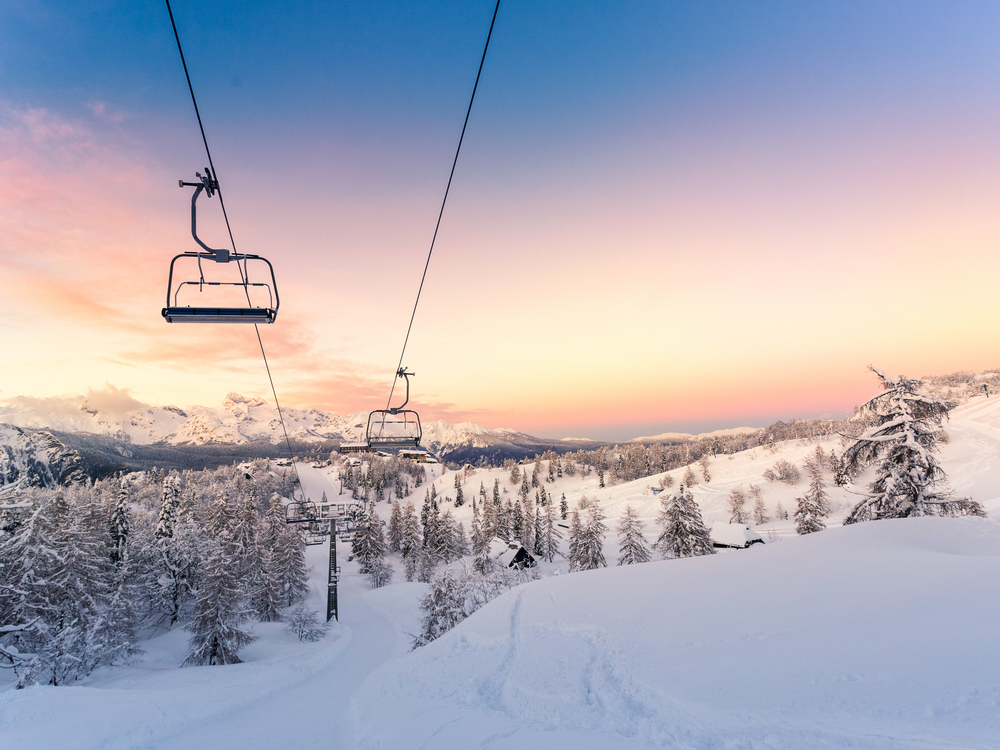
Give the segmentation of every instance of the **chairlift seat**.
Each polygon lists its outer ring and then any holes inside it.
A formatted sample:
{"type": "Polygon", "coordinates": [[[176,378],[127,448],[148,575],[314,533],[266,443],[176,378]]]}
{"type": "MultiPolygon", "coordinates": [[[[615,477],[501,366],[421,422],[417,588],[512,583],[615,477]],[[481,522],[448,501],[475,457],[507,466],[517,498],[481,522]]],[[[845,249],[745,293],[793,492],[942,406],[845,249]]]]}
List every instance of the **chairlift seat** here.
{"type": "Polygon", "coordinates": [[[268,308],[222,308],[200,307],[167,307],[162,310],[162,315],[169,323],[240,323],[247,324],[262,323],[269,324],[274,322],[276,315],[276,311],[268,308]]]}
{"type": "Polygon", "coordinates": [[[366,438],[369,449],[384,448],[419,448],[422,437],[422,428],[417,412],[412,410],[396,409],[392,410],[376,410],[370,413],[366,433],[366,438]]]}
{"type": "Polygon", "coordinates": [[[285,507],[285,511],[286,523],[316,523],[319,519],[319,513],[315,503],[308,501],[291,501],[285,507]]]}

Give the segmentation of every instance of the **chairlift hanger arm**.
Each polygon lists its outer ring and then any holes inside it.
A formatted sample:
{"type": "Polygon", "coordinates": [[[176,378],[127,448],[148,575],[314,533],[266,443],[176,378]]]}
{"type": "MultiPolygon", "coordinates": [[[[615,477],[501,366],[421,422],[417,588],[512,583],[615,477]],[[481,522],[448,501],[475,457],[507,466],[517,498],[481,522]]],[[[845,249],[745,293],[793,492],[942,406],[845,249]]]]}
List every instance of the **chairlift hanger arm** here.
{"type": "Polygon", "coordinates": [[[205,167],[206,175],[196,172],[199,182],[190,182],[178,181],[179,187],[196,187],[191,203],[191,229],[192,235],[197,244],[207,252],[213,255],[212,260],[221,263],[227,263],[231,260],[228,248],[213,249],[206,245],[197,235],[196,203],[199,196],[204,189],[209,197],[219,190],[219,182],[212,177],[211,169],[205,167]]]}
{"type": "Polygon", "coordinates": [[[406,384],[406,397],[403,403],[397,407],[390,407],[388,410],[390,414],[396,414],[405,408],[409,399],[409,377],[416,374],[408,371],[405,367],[400,367],[397,371],[396,378],[402,377],[406,384]]]}

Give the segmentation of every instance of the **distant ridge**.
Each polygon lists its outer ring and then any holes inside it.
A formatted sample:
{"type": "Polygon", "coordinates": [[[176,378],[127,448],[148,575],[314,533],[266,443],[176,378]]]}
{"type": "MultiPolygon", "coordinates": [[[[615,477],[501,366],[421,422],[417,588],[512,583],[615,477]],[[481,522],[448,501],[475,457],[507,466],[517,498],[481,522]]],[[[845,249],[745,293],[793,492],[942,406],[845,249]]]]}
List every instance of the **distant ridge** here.
{"type": "MultiPolygon", "coordinates": [[[[85,395],[73,395],[45,398],[15,397],[0,405],[0,422],[24,432],[47,431],[90,457],[99,443],[101,456],[117,454],[125,464],[136,447],[184,448],[185,461],[193,455],[190,449],[242,445],[258,456],[264,450],[276,456],[285,454],[284,438],[276,408],[263,399],[229,392],[219,407],[149,406],[130,397],[126,392],[113,389],[85,395]],[[84,439],[87,435],[104,439],[100,442],[84,439]]],[[[537,437],[506,428],[491,429],[472,422],[452,424],[442,420],[424,423],[422,445],[443,459],[451,462],[502,461],[508,458],[520,459],[549,451],[564,452],[595,448],[608,442],[588,440],[564,441],[537,437]]],[[[283,414],[293,448],[297,453],[310,446],[329,450],[342,442],[356,442],[364,440],[369,411],[343,416],[315,409],[285,408],[283,414]]],[[[144,457],[155,455],[148,450],[141,452],[144,457]]]]}
{"type": "Polygon", "coordinates": [[[743,427],[733,428],[721,429],[709,432],[697,434],[673,432],[664,433],[653,436],[640,437],[629,440],[628,442],[637,443],[665,442],[674,443],[692,442],[709,438],[755,433],[763,428],[743,427]]]}

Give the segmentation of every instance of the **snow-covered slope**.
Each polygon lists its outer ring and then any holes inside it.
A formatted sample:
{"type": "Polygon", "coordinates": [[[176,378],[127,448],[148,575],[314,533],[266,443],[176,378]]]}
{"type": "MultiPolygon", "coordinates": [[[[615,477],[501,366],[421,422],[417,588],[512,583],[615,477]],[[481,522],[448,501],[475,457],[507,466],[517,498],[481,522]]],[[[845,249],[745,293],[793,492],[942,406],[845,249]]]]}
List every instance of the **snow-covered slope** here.
{"type": "Polygon", "coordinates": [[[1000,608],[994,585],[1000,574],[1000,526],[981,519],[912,519],[844,527],[742,552],[547,578],[504,595],[431,644],[382,667],[357,694],[361,748],[547,748],[559,750],[622,748],[946,748],[995,746],[1000,725],[1000,646],[994,634],[1000,608]]]}
{"type": "MultiPolygon", "coordinates": [[[[257,624],[260,640],[246,649],[242,666],[180,668],[188,635],[179,629],[150,640],[141,661],[132,667],[103,670],[77,686],[0,690],[0,737],[12,747],[143,748],[242,748],[309,747],[352,748],[545,748],[556,750],[639,748],[994,748],[1000,723],[1000,599],[996,594],[1000,561],[1000,399],[975,398],[953,411],[941,459],[955,489],[984,503],[990,518],[887,520],[842,528],[838,525],[857,496],[828,486],[835,510],[826,531],[797,538],[786,521],[757,527],[767,544],[700,558],[618,568],[614,526],[626,503],[636,507],[646,522],[647,540],[656,539],[657,477],[601,489],[594,474],[562,477],[543,485],[548,495],[575,503],[582,493],[598,499],[612,527],[604,549],[611,569],[567,574],[565,561],[541,565],[544,577],[495,600],[426,648],[407,653],[408,634],[416,631],[424,585],[404,583],[398,556],[394,583],[375,591],[341,555],[340,623],[321,644],[298,644],[276,624],[257,624]]],[[[760,484],[770,513],[780,501],[787,510],[807,486],[767,483],[762,473],[782,457],[799,465],[818,443],[797,441],[711,460],[711,481],[693,487],[707,523],[728,518],[724,500],[732,487],[760,484]]],[[[466,499],[498,481],[507,493],[517,493],[502,470],[477,470],[463,481],[466,499]]],[[[325,547],[310,547],[313,609],[322,609],[325,580],[325,547]]],[[[303,485],[311,494],[336,493],[335,470],[302,467],[303,485]]],[[[429,467],[440,498],[454,495],[455,472],[429,467]]],[[[451,510],[468,525],[471,505],[451,510]]],[[[826,452],[837,443],[832,439],[818,444],[826,452]]]]}

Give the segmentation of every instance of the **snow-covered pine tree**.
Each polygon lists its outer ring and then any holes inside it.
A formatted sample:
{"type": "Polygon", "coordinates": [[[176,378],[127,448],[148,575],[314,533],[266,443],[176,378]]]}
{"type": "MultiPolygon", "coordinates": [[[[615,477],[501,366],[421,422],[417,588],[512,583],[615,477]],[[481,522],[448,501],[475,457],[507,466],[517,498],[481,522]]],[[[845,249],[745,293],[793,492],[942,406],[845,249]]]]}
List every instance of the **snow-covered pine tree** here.
{"type": "Polygon", "coordinates": [[[579,507],[570,513],[570,521],[568,535],[568,552],[567,559],[569,563],[569,567],[571,571],[576,570],[580,559],[581,536],[583,526],[581,520],[581,509],[579,507]]]}
{"type": "Polygon", "coordinates": [[[601,567],[607,567],[607,563],[603,553],[603,546],[608,526],[604,522],[606,517],[596,500],[587,508],[587,513],[581,536],[581,563],[578,569],[583,570],[595,569],[601,567]]]}
{"type": "Polygon", "coordinates": [[[709,468],[710,456],[706,451],[700,458],[698,462],[701,468],[702,477],[702,481],[706,484],[710,483],[711,479],[711,475],[709,468]]]}
{"type": "Polygon", "coordinates": [[[467,551],[464,547],[463,542],[464,532],[462,532],[450,509],[444,512],[440,519],[439,528],[434,547],[428,549],[437,559],[446,564],[453,562],[463,556],[467,551]]]}
{"type": "Polygon", "coordinates": [[[399,502],[395,502],[392,507],[387,530],[387,537],[388,551],[394,553],[400,551],[402,542],[403,527],[402,522],[402,513],[399,502]]]}
{"type": "Polygon", "coordinates": [[[155,533],[155,538],[160,539],[172,537],[178,520],[178,511],[180,503],[180,495],[179,478],[172,474],[164,478],[161,506],[155,533]]]}
{"type": "MultiPolygon", "coordinates": [[[[513,504],[509,515],[510,519],[510,529],[511,539],[522,540],[525,529],[525,518],[523,502],[523,497],[522,500],[513,504]]],[[[526,489],[526,484],[521,486],[526,489]]]]}
{"type": "Polygon", "coordinates": [[[257,583],[257,588],[253,593],[252,601],[254,613],[257,619],[262,622],[276,622],[281,620],[281,611],[285,604],[283,596],[283,585],[282,576],[277,564],[277,551],[274,545],[260,548],[261,570],[257,583]]]}
{"type": "Polygon", "coordinates": [[[762,491],[759,485],[754,484],[750,484],[748,490],[750,495],[753,499],[752,512],[752,518],[755,526],[760,526],[768,522],[769,518],[764,504],[762,491]]]}
{"type": "Polygon", "coordinates": [[[111,542],[110,557],[113,564],[119,566],[124,558],[129,536],[131,529],[131,523],[129,506],[131,498],[131,484],[123,474],[119,479],[119,486],[115,504],[110,518],[109,527],[111,542]]]}
{"type": "Polygon", "coordinates": [[[776,508],[776,520],[788,520],[788,513],[783,507],[779,499],[776,508]]]}
{"type": "Polygon", "coordinates": [[[876,477],[869,486],[867,496],[854,507],[844,523],[849,524],[877,519],[923,516],[985,515],[981,504],[969,498],[955,499],[947,485],[947,477],[934,455],[943,432],[942,423],[947,417],[948,406],[945,401],[922,392],[923,381],[901,377],[888,377],[881,371],[870,367],[884,390],[859,408],[858,415],[866,427],[844,451],[843,459],[848,475],[854,476],[869,465],[876,464],[876,477]]]}
{"type": "Polygon", "coordinates": [[[808,493],[801,497],[797,498],[797,506],[794,516],[796,524],[796,531],[799,535],[820,531],[826,528],[825,524],[822,519],[825,517],[824,509],[812,499],[808,493]]]}
{"type": "Polygon", "coordinates": [[[437,566],[440,561],[434,552],[432,548],[424,547],[417,553],[416,564],[416,577],[419,582],[424,583],[430,583],[434,576],[437,566]]]}
{"type": "Polygon", "coordinates": [[[670,497],[661,500],[661,510],[656,521],[662,530],[655,547],[664,558],[680,558],[711,554],[715,552],[707,529],[704,524],[700,510],[691,493],[682,483],[670,497]]]}
{"type": "Polygon", "coordinates": [[[563,493],[560,502],[560,514],[561,520],[567,520],[568,516],[568,502],[566,498],[565,493],[563,493]]]}
{"type": "Polygon", "coordinates": [[[304,545],[302,534],[297,525],[285,525],[278,534],[275,543],[272,562],[276,577],[279,582],[279,600],[281,608],[290,606],[304,599],[308,589],[308,571],[305,564],[304,545]]]}
{"type": "Polygon", "coordinates": [[[251,493],[247,492],[241,495],[236,507],[233,520],[232,535],[237,556],[234,562],[238,567],[238,574],[242,584],[249,593],[252,607],[256,610],[263,585],[263,551],[258,543],[258,539],[261,529],[260,516],[256,509],[251,493]]]}
{"type": "Polygon", "coordinates": [[[744,524],[748,523],[748,519],[746,509],[746,497],[744,492],[742,486],[732,488],[727,499],[727,503],[730,514],[730,518],[729,522],[732,524],[744,524]]]}
{"type": "Polygon", "coordinates": [[[830,511],[829,502],[829,498],[825,488],[822,474],[823,470],[823,463],[815,459],[808,460],[805,467],[810,483],[809,488],[806,494],[814,508],[824,518],[828,516],[830,511]]]}
{"type": "Polygon", "coordinates": [[[368,574],[376,562],[384,558],[386,551],[386,545],[383,533],[382,523],[373,505],[369,513],[361,519],[357,526],[352,543],[352,551],[355,558],[358,562],[358,571],[362,574],[368,574]]]}
{"type": "Polygon", "coordinates": [[[643,536],[643,524],[639,519],[636,511],[629,503],[620,519],[617,530],[619,545],[619,553],[618,566],[648,562],[651,558],[650,551],[643,536]]]}
{"type": "Polygon", "coordinates": [[[559,545],[562,535],[557,527],[556,520],[555,509],[552,503],[548,503],[545,509],[544,526],[540,552],[544,558],[551,563],[559,552],[559,545]]]}
{"type": "Polygon", "coordinates": [[[92,631],[89,650],[92,656],[99,655],[101,663],[108,665],[119,662],[127,663],[143,652],[137,645],[140,623],[136,606],[140,598],[137,592],[132,566],[127,545],[121,549],[121,555],[115,568],[110,598],[107,604],[101,612],[97,622],[92,631]]]}
{"type": "Polygon", "coordinates": [[[537,505],[535,509],[533,545],[530,551],[536,556],[544,556],[544,544],[545,524],[542,509],[551,507],[551,502],[543,505],[537,505]]]}
{"type": "Polygon", "coordinates": [[[485,573],[488,568],[487,564],[489,560],[488,551],[487,553],[490,540],[484,535],[479,512],[474,504],[473,512],[471,540],[471,553],[474,559],[473,566],[476,571],[481,574],[485,573]]]}
{"type": "Polygon", "coordinates": [[[688,465],[682,479],[683,486],[692,486],[698,482],[697,478],[695,474],[691,465],[688,465]]]}
{"type": "Polygon", "coordinates": [[[374,588],[379,588],[387,585],[391,582],[394,572],[393,566],[383,557],[373,561],[370,566],[367,575],[370,585],[374,588]]]}
{"type": "Polygon", "coordinates": [[[251,615],[247,593],[239,581],[237,570],[231,561],[239,555],[234,541],[222,539],[216,542],[213,550],[206,560],[193,618],[186,628],[193,634],[190,641],[190,652],[182,666],[240,664],[238,653],[241,649],[256,639],[253,633],[241,628],[251,615]]]}
{"type": "Polygon", "coordinates": [[[468,576],[454,573],[450,568],[446,568],[431,581],[431,588],[421,601],[420,609],[425,613],[422,619],[420,633],[414,637],[412,648],[416,648],[427,644],[436,639],[467,617],[472,611],[468,601],[468,576]]]}
{"type": "Polygon", "coordinates": [[[215,539],[222,539],[231,538],[232,530],[234,523],[234,514],[228,489],[223,489],[218,491],[207,507],[204,527],[206,534],[215,539]]]}
{"type": "Polygon", "coordinates": [[[511,485],[517,487],[521,481],[521,472],[518,462],[513,462],[509,479],[511,485]]]}
{"type": "Polygon", "coordinates": [[[850,479],[847,474],[842,458],[836,454],[832,448],[828,459],[833,475],[834,484],[839,487],[846,487],[849,483],[850,479]]]}
{"type": "Polygon", "coordinates": [[[464,503],[464,495],[461,482],[461,474],[458,472],[455,473],[454,487],[456,495],[455,500],[455,507],[461,507],[464,503]]]}
{"type": "Polygon", "coordinates": [[[419,554],[423,547],[420,524],[413,502],[408,502],[404,508],[402,516],[402,527],[401,546],[400,550],[403,558],[406,580],[412,582],[416,575],[419,564],[419,554]]]}
{"type": "Polygon", "coordinates": [[[525,498],[522,505],[522,531],[519,538],[522,544],[529,552],[534,550],[535,546],[535,521],[536,509],[538,506],[538,493],[536,492],[534,501],[529,497],[525,498]]]}

